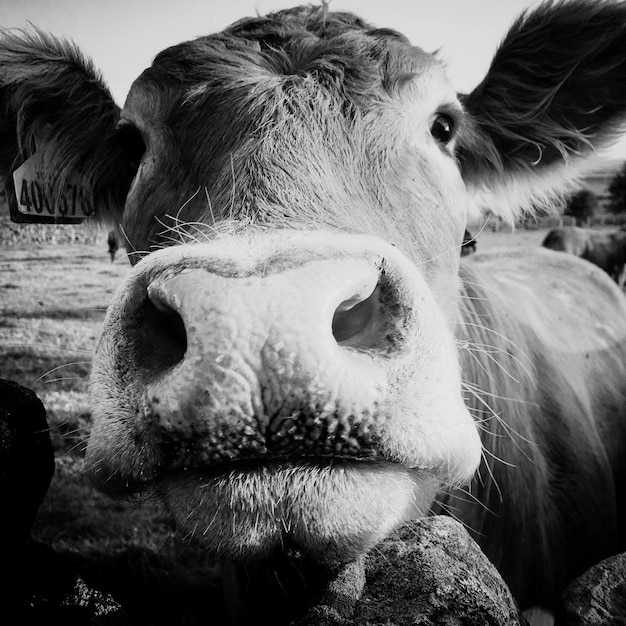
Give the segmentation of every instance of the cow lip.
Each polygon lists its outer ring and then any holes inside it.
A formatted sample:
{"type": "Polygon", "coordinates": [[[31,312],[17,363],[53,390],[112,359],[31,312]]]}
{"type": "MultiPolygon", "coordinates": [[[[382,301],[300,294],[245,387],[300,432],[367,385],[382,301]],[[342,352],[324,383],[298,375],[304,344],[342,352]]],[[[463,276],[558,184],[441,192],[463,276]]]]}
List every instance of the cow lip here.
{"type": "Polygon", "coordinates": [[[401,467],[402,465],[380,456],[368,456],[328,455],[311,455],[289,456],[274,455],[266,457],[254,457],[239,459],[210,466],[196,466],[182,467],[164,470],[155,481],[157,482],[165,477],[182,476],[189,474],[201,475],[209,477],[222,476],[234,471],[238,472],[259,470],[264,468],[268,469],[290,467],[296,468],[311,467],[328,468],[334,466],[349,466],[356,467],[360,465],[369,467],[380,466],[394,466],[401,467]]]}
{"type": "Polygon", "coordinates": [[[172,480],[184,480],[188,478],[202,478],[209,480],[227,475],[233,472],[258,471],[263,469],[298,468],[302,469],[308,467],[312,468],[349,467],[381,467],[414,470],[401,463],[390,460],[379,455],[359,457],[343,455],[314,455],[310,456],[275,456],[263,458],[248,458],[207,466],[191,466],[155,469],[151,476],[123,476],[119,474],[112,474],[104,480],[98,477],[92,477],[101,491],[113,497],[134,499],[157,492],[162,483],[172,480]]]}

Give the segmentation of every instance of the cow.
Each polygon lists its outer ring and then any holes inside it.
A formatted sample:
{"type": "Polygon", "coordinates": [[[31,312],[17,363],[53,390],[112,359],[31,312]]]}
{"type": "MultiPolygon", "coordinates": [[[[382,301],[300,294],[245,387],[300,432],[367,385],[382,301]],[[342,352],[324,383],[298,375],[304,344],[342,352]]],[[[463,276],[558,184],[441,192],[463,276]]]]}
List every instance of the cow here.
{"type": "Polygon", "coordinates": [[[576,255],[593,263],[609,274],[617,284],[621,285],[622,277],[626,263],[626,231],[620,230],[611,230],[597,231],[571,226],[551,229],[546,235],[542,243],[544,247],[554,250],[561,251],[576,255]]]}
{"type": "Polygon", "coordinates": [[[133,267],[109,306],[93,362],[90,385],[93,419],[85,464],[97,486],[117,497],[139,495],[159,498],[181,531],[235,571],[289,552],[329,569],[359,559],[405,521],[445,511],[463,522],[504,577],[522,608],[552,610],[561,591],[573,578],[604,557],[624,550],[626,458],[626,300],[612,280],[590,263],[537,246],[504,252],[478,252],[461,260],[459,248],[466,225],[488,201],[509,222],[572,191],[597,152],[616,140],[626,117],[626,3],[572,1],[543,4],[523,14],[506,34],[483,81],[470,94],[456,94],[439,60],[391,29],[373,27],[354,14],[330,11],[327,5],[297,7],[239,21],[222,31],[162,50],[132,85],[121,111],[92,65],[73,45],[40,32],[5,32],[0,49],[1,139],[0,165],[4,176],[29,158],[49,198],[62,198],[68,182],[80,179],[101,220],[121,224],[133,267]]]}

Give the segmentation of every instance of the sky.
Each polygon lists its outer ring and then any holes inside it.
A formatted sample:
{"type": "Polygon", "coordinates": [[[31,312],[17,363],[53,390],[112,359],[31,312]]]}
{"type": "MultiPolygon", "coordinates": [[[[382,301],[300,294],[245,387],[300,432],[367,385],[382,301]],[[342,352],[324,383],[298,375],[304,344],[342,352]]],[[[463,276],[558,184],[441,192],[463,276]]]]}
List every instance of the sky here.
{"type": "MultiPolygon", "coordinates": [[[[4,27],[27,27],[30,23],[51,33],[74,40],[101,72],[118,104],[122,105],[132,82],[151,62],[152,58],[165,47],[222,29],[239,18],[265,13],[297,4],[299,0],[0,0],[0,24],[4,27]]],[[[438,50],[447,67],[448,77],[458,92],[467,92],[480,82],[488,68],[492,55],[512,22],[521,11],[537,3],[530,0],[330,0],[331,10],[353,11],[376,26],[394,28],[402,32],[415,44],[430,52],[438,50]]],[[[626,159],[626,138],[610,155],[626,159]]]]}

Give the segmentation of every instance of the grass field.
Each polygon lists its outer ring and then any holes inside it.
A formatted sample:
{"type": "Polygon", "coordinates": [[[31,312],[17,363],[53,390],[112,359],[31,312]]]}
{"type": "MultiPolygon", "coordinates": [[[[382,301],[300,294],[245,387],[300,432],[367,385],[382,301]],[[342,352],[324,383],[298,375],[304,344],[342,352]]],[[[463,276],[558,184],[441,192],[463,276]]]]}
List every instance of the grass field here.
{"type": "Polygon", "coordinates": [[[130,505],[112,501],[94,490],[82,472],[82,459],[90,425],[87,391],[87,381],[91,360],[106,308],[115,289],[130,268],[124,254],[112,264],[107,252],[105,235],[93,244],[18,243],[14,245],[0,245],[0,377],[18,382],[36,392],[46,408],[56,459],[55,476],[33,528],[33,538],[44,542],[69,559],[85,579],[122,602],[136,624],[193,624],[204,613],[215,589],[213,569],[183,538],[176,537],[159,508],[151,502],[130,505]]]}
{"type": "MultiPolygon", "coordinates": [[[[39,512],[33,531],[33,537],[48,544],[75,564],[85,579],[122,602],[135,624],[172,626],[204,622],[216,600],[215,569],[182,537],[177,537],[156,504],[148,501],[132,505],[113,501],[95,491],[82,472],[82,460],[90,424],[87,383],[91,359],[106,308],[114,291],[128,272],[129,266],[124,253],[112,264],[106,250],[106,235],[102,233],[88,243],[28,242],[16,235],[9,244],[0,242],[0,377],[17,381],[36,392],[46,407],[56,458],[56,472],[49,492],[39,512]]],[[[539,245],[545,232],[537,230],[521,230],[514,233],[484,231],[478,235],[478,250],[498,246],[539,245]]]]}

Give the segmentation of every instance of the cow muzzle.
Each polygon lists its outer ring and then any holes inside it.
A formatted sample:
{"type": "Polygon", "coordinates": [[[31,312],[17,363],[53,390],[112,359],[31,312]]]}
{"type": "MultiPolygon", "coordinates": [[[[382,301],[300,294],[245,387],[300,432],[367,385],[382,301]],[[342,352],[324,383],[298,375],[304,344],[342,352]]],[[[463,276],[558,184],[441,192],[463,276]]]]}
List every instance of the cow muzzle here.
{"type": "Polygon", "coordinates": [[[347,559],[379,539],[403,519],[425,513],[439,483],[467,479],[477,466],[481,445],[461,398],[458,366],[451,332],[424,279],[412,264],[394,248],[377,239],[359,236],[275,233],[248,237],[223,237],[206,244],[176,247],[154,253],[138,264],[116,296],[107,315],[92,374],[94,424],[86,460],[97,483],[113,492],[154,489],[169,505],[181,523],[201,525],[209,547],[227,558],[246,559],[292,544],[325,559],[347,559]]]}

